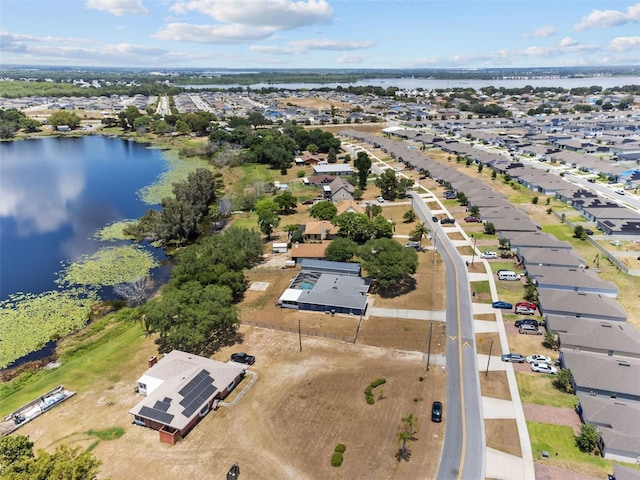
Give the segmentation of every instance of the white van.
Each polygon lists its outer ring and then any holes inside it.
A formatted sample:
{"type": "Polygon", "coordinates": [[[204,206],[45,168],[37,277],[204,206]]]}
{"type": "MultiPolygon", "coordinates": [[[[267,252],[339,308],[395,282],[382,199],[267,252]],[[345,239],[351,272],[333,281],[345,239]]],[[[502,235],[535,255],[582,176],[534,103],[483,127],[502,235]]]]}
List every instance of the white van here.
{"type": "Polygon", "coordinates": [[[517,281],[521,278],[520,274],[516,273],[512,271],[501,271],[499,272],[498,273],[498,279],[500,280],[517,281]]]}

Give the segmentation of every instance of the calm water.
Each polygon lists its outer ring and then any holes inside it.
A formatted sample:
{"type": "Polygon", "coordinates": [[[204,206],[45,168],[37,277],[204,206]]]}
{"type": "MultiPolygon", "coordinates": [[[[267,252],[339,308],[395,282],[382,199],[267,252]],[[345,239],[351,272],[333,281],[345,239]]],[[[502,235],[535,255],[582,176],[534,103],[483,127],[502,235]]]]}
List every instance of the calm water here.
{"type": "MultiPolygon", "coordinates": [[[[396,87],[409,90],[420,88],[426,90],[460,88],[472,88],[477,90],[489,86],[511,88],[520,88],[530,85],[534,87],[559,87],[567,89],[582,87],[599,86],[606,88],[629,85],[640,85],[640,77],[636,76],[630,77],[606,77],[567,78],[533,79],[475,80],[451,80],[412,78],[382,79],[372,78],[350,83],[346,82],[336,83],[276,83],[272,84],[264,83],[257,83],[250,86],[251,89],[271,88],[296,90],[301,89],[337,88],[339,86],[346,88],[350,86],[358,87],[365,86],[378,86],[383,88],[396,87]]],[[[211,84],[209,85],[185,85],[184,88],[203,89],[211,88],[218,89],[224,89],[246,87],[238,84],[229,85],[211,84]]]]}
{"type": "MultiPolygon", "coordinates": [[[[8,295],[19,292],[39,293],[57,288],[55,274],[60,271],[61,262],[75,260],[84,255],[94,253],[105,244],[91,238],[96,231],[107,224],[120,220],[138,218],[150,208],[139,199],[136,192],[141,188],[152,183],[168,167],[161,151],[134,142],[98,136],[88,136],[80,138],[46,138],[0,143],[0,299],[6,299],[8,295]]],[[[158,250],[156,257],[164,257],[158,250]]]]}

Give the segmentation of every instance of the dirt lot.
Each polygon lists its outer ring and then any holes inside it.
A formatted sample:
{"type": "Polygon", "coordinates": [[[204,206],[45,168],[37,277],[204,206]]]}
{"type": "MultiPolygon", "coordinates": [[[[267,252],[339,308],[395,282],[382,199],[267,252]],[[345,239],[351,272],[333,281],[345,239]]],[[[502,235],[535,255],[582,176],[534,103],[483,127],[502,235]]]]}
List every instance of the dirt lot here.
{"type": "MultiPolygon", "coordinates": [[[[436,368],[427,376],[421,354],[305,337],[300,353],[297,335],[250,327],[240,327],[245,336],[243,349],[259,356],[253,369],[259,374],[258,381],[234,407],[223,407],[207,416],[185,439],[174,446],[160,443],[156,431],[133,425],[127,412],[140,398],[133,391],[134,380],[144,371],[147,356],[155,350],[151,339],[137,356],[138,368],[131,368],[126,377],[115,382],[105,381],[23,427],[19,433],[31,436],[38,448],[50,449],[61,443],[87,448],[96,438],[81,432],[117,427],[123,427],[126,433],[117,440],[101,441],[92,452],[103,461],[100,478],[126,479],[144,471],[145,478],[162,479],[184,478],[221,479],[233,462],[238,462],[244,479],[300,479],[339,478],[368,479],[374,471],[376,478],[434,478],[441,450],[444,425],[430,422],[429,414],[431,402],[443,396],[445,378],[436,368]],[[410,445],[412,453],[410,462],[397,462],[394,456],[399,446],[396,436],[402,424],[401,418],[409,412],[418,418],[417,440],[410,445]],[[366,405],[363,391],[370,382],[381,377],[387,380],[374,405],[366,405]],[[336,469],[330,465],[331,452],[339,442],[347,446],[342,467],[336,469]]],[[[215,358],[226,361],[232,347],[216,353],[215,358]]]]}

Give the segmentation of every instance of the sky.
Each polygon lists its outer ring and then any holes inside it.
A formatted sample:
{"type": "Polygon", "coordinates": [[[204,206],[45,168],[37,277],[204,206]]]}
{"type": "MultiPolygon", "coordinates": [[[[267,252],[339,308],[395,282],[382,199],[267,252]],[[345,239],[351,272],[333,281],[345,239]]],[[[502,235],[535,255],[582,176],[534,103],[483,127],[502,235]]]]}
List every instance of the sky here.
{"type": "Polygon", "coordinates": [[[572,0],[157,0],[2,0],[0,7],[0,65],[30,65],[107,67],[239,69],[312,68],[336,69],[485,68],[640,65],[640,2],[572,0]]]}

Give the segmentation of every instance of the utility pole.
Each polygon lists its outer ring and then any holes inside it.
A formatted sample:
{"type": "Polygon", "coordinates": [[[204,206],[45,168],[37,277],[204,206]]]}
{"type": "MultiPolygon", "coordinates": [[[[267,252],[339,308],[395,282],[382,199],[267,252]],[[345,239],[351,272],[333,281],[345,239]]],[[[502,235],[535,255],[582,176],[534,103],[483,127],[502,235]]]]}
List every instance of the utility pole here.
{"type": "Polygon", "coordinates": [[[493,340],[491,340],[490,348],[489,353],[488,359],[487,366],[485,374],[485,376],[488,376],[489,366],[491,357],[493,342],[493,340]]]}
{"type": "Polygon", "coordinates": [[[435,266],[436,261],[437,245],[437,233],[434,228],[434,245],[433,262],[432,262],[435,266]]]}
{"type": "Polygon", "coordinates": [[[433,319],[430,324],[429,336],[428,343],[427,364],[427,371],[430,371],[430,357],[431,345],[432,335],[433,323],[433,319]]]}
{"type": "Polygon", "coordinates": [[[299,340],[299,344],[300,352],[302,352],[302,348],[301,333],[301,327],[300,320],[298,317],[298,326],[299,340]]]}
{"type": "Polygon", "coordinates": [[[477,239],[472,233],[471,236],[474,240],[472,255],[472,259],[471,263],[473,266],[474,262],[476,249],[476,241],[477,239]]]}

